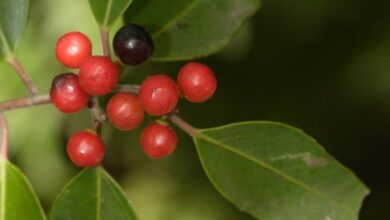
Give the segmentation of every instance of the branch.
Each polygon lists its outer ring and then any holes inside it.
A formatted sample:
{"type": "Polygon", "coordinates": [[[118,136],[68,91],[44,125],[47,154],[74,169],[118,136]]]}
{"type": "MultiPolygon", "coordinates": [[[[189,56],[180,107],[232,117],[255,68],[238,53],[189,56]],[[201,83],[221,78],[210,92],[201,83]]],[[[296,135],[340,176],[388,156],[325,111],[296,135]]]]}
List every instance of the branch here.
{"type": "MultiPolygon", "coordinates": [[[[9,110],[28,107],[32,106],[48,104],[51,103],[50,97],[47,93],[46,95],[38,95],[31,97],[17,99],[8,101],[1,103],[0,104],[0,112],[8,111],[9,110]]],[[[115,92],[132,92],[136,94],[137,94],[139,89],[139,85],[118,85],[114,91],[115,92]]],[[[96,111],[96,108],[95,111],[94,115],[101,115],[102,110],[96,111]]],[[[102,122],[105,121],[105,115],[104,118],[101,116],[96,117],[102,122]]],[[[95,104],[92,103],[91,107],[92,109],[94,105],[96,105],[96,101],[95,99],[95,104]]]]}
{"type": "Polygon", "coordinates": [[[0,104],[0,112],[3,112],[8,110],[21,108],[39,105],[47,104],[51,102],[50,100],[50,96],[48,95],[38,95],[40,96],[36,96],[27,98],[22,98],[5,102],[1,103],[0,104]]]}
{"type": "MultiPolygon", "coordinates": [[[[27,107],[46,104],[50,103],[50,95],[39,95],[41,96],[36,96],[28,98],[24,98],[8,101],[0,104],[0,113],[8,110],[27,107]]],[[[100,134],[101,125],[106,122],[107,118],[104,110],[100,107],[98,97],[93,97],[90,104],[90,108],[93,119],[92,125],[95,130],[100,134]]],[[[185,132],[192,137],[195,137],[200,135],[199,131],[195,128],[186,122],[174,113],[167,115],[164,117],[169,120],[185,132]]],[[[114,91],[115,92],[132,92],[137,95],[139,90],[140,85],[118,85],[114,91]]]]}
{"type": "Polygon", "coordinates": [[[0,149],[0,159],[2,159],[6,160],[8,157],[8,126],[7,121],[3,113],[1,111],[0,113],[0,124],[1,132],[0,149]]]}
{"type": "Polygon", "coordinates": [[[7,61],[15,70],[29,91],[30,95],[33,96],[37,95],[38,93],[38,89],[29,77],[21,65],[19,61],[16,57],[17,56],[11,56],[7,61]]]}

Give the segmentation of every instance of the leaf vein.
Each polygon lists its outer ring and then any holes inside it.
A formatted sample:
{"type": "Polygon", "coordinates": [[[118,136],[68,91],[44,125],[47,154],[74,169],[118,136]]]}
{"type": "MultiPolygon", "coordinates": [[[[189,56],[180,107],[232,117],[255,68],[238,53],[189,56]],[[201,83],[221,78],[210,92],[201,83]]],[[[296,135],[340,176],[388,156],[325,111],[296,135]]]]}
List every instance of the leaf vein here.
{"type": "Polygon", "coordinates": [[[353,212],[353,208],[350,207],[320,192],[305,184],[291,176],[283,172],[278,170],[274,167],[266,162],[254,157],[247,154],[246,153],[227,145],[224,143],[220,141],[210,137],[203,134],[202,134],[197,137],[199,138],[209,142],[217,146],[219,146],[231,152],[236,154],[241,157],[246,159],[270,171],[276,175],[302,188],[311,193],[324,199],[326,199],[339,206],[342,207],[351,212],[353,212]]]}
{"type": "Polygon", "coordinates": [[[1,220],[5,220],[6,198],[6,171],[5,167],[6,165],[6,161],[2,160],[0,162],[0,175],[1,173],[0,180],[0,194],[1,198],[0,203],[0,218],[1,220]]]}
{"type": "Polygon", "coordinates": [[[96,182],[97,180],[96,187],[96,195],[97,193],[96,198],[96,220],[100,220],[100,219],[101,213],[100,215],[101,209],[101,201],[100,203],[101,197],[101,181],[100,172],[96,170],[95,169],[96,175],[96,182]]]}
{"type": "Polygon", "coordinates": [[[108,0],[107,5],[105,16],[104,15],[103,27],[107,27],[108,25],[109,18],[111,13],[110,13],[111,11],[113,0],[108,0]]]}
{"type": "Polygon", "coordinates": [[[168,22],[162,27],[151,35],[155,39],[161,35],[163,33],[176,24],[179,20],[190,12],[197,4],[201,2],[201,0],[194,0],[192,3],[188,4],[188,6],[180,13],[179,13],[175,16],[168,22]]]}
{"type": "Polygon", "coordinates": [[[0,26],[0,40],[4,46],[6,56],[9,56],[12,52],[11,47],[4,33],[2,28],[0,26]]]}

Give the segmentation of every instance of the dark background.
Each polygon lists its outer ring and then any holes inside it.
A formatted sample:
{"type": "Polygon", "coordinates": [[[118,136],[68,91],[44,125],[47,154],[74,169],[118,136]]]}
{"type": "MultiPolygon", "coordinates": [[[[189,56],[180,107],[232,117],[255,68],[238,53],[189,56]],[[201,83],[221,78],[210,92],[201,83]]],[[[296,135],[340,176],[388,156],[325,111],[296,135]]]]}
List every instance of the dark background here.
{"type": "MultiPolygon", "coordinates": [[[[201,61],[210,65],[218,76],[219,87],[215,97],[207,103],[198,105],[181,102],[179,106],[181,116],[197,127],[210,127],[245,120],[270,120],[283,122],[300,128],[312,136],[342,163],[353,170],[371,190],[361,209],[361,220],[390,219],[390,189],[390,167],[388,158],[390,139],[390,1],[369,0],[319,0],[315,1],[297,0],[265,0],[261,9],[243,28],[230,45],[219,53],[201,61]]],[[[218,194],[206,178],[202,170],[191,140],[181,132],[179,147],[173,156],[167,159],[154,161],[147,158],[139,148],[138,139],[139,131],[119,133],[106,124],[103,135],[109,149],[104,165],[122,185],[142,219],[252,219],[238,211],[218,194]]],[[[65,150],[66,141],[71,133],[89,127],[89,117],[87,111],[74,115],[61,115],[51,105],[7,113],[11,129],[11,159],[27,173],[39,195],[43,199],[45,207],[49,207],[53,198],[58,191],[78,170],[72,166],[66,157],[65,150]]],[[[100,44],[96,25],[88,8],[87,1],[67,0],[54,1],[42,0],[32,2],[28,29],[18,52],[22,62],[43,93],[49,90],[51,79],[56,75],[65,71],[55,60],[53,51],[56,40],[63,33],[72,30],[81,30],[93,38],[96,53],[100,53],[100,44]]],[[[26,95],[19,80],[7,65],[0,64],[0,84],[2,101],[26,95]]],[[[138,82],[148,74],[166,72],[175,77],[182,63],[157,63],[130,70],[121,81],[130,83],[138,82]]]]}

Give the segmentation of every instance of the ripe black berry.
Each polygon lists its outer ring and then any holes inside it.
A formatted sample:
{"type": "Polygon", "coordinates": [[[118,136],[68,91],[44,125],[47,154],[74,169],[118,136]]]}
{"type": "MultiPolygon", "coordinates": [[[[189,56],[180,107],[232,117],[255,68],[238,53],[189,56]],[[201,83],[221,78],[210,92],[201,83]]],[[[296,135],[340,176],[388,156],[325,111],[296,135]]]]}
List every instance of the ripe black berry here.
{"type": "Polygon", "coordinates": [[[115,53],[119,58],[122,62],[128,65],[139,65],[145,62],[150,58],[152,54],[154,49],[153,42],[149,33],[141,26],[134,24],[127,24],[119,29],[117,33],[115,34],[113,42],[113,46],[115,53]]]}

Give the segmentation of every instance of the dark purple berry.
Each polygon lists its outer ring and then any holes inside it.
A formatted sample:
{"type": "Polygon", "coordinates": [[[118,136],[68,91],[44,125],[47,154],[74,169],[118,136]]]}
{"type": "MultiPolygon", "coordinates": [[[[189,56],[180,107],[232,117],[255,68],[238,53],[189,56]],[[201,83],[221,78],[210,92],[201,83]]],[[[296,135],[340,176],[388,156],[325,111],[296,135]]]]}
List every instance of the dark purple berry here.
{"type": "Polygon", "coordinates": [[[142,26],[134,24],[127,24],[119,29],[115,35],[113,41],[113,46],[115,53],[118,57],[124,64],[131,65],[139,65],[145,62],[150,58],[153,53],[154,48],[152,39],[150,35],[142,26]]]}

